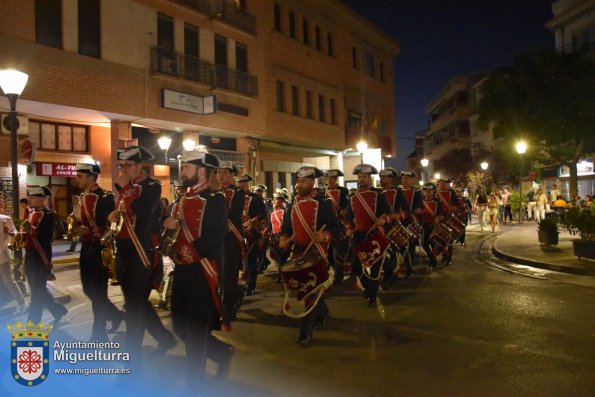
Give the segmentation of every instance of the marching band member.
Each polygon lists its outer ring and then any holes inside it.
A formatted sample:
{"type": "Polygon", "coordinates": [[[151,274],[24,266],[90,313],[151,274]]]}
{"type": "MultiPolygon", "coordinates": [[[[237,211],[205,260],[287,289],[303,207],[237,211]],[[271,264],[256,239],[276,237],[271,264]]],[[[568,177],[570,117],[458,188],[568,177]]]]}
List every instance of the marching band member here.
{"type": "Polygon", "coordinates": [[[108,269],[104,267],[101,252],[103,248],[101,238],[109,229],[107,217],[115,208],[115,200],[112,192],[103,190],[96,182],[101,171],[99,166],[95,164],[77,164],[77,174],[76,181],[79,187],[83,192],[80,197],[80,224],[72,229],[74,234],[80,236],[81,242],[80,261],[79,259],[81,281],[84,292],[90,300],[94,319],[90,341],[103,341],[108,340],[106,330],[106,321],[111,320],[110,332],[115,332],[124,319],[124,313],[117,309],[108,297],[108,269]]]}
{"type": "Polygon", "coordinates": [[[266,216],[266,209],[262,197],[250,191],[249,185],[253,178],[250,174],[245,174],[235,179],[238,185],[245,193],[245,198],[242,216],[242,220],[244,227],[244,235],[247,241],[247,247],[243,258],[244,272],[246,280],[246,296],[254,295],[256,284],[259,264],[262,257],[261,247],[259,241],[262,238],[261,233],[262,222],[266,216]]]}
{"type": "MultiPolygon", "coordinates": [[[[391,209],[391,220],[399,222],[409,210],[408,205],[401,189],[393,185],[393,179],[399,176],[398,171],[392,167],[388,167],[380,171],[380,184],[391,209]]],[[[384,281],[386,286],[393,280],[395,271],[397,267],[397,254],[395,251],[384,263],[383,267],[384,273],[384,281]]],[[[408,265],[407,273],[407,277],[412,273],[408,265]]]]}
{"type": "Polygon", "coordinates": [[[260,242],[261,247],[261,256],[258,268],[258,274],[263,274],[270,264],[270,261],[267,256],[267,251],[269,247],[271,229],[270,218],[271,213],[273,210],[273,205],[271,200],[267,196],[268,187],[263,184],[258,184],[252,188],[253,192],[261,197],[265,205],[266,213],[262,226],[262,230],[260,242]]]}
{"type": "Polygon", "coordinates": [[[421,219],[424,231],[423,238],[423,248],[429,260],[431,270],[435,270],[437,263],[436,258],[432,250],[430,238],[433,228],[436,222],[439,221],[443,212],[440,204],[435,197],[434,193],[436,186],[432,183],[426,183],[422,188],[424,196],[422,204],[422,210],[421,219]]]}
{"type": "MultiPolygon", "coordinates": [[[[331,169],[326,172],[326,176],[328,185],[325,191],[325,195],[330,199],[336,214],[340,221],[347,206],[348,196],[348,191],[345,187],[338,185],[338,178],[344,176],[343,171],[336,169],[331,169]]],[[[344,234],[344,229],[339,234],[338,240],[331,243],[329,251],[329,261],[335,272],[335,276],[334,285],[343,285],[344,274],[343,264],[348,253],[349,244],[344,234]]],[[[341,222],[339,227],[344,228],[341,222]]]]}
{"type": "Polygon", "coordinates": [[[53,279],[51,267],[53,233],[57,214],[46,207],[46,198],[52,195],[51,190],[45,186],[27,188],[28,205],[30,209],[29,216],[22,226],[24,233],[24,247],[26,251],[25,260],[25,271],[30,287],[30,306],[28,319],[37,324],[41,320],[43,308],[47,308],[54,318],[54,323],[58,323],[67,312],[65,306],[56,302],[47,289],[47,281],[53,279]]]}
{"type": "MultiPolygon", "coordinates": [[[[287,207],[286,200],[287,202],[287,197],[283,191],[279,191],[274,194],[273,209],[270,216],[271,220],[271,238],[270,249],[271,257],[276,263],[279,270],[286,261],[289,253],[287,250],[280,249],[279,244],[282,228],[284,215],[287,207]]],[[[275,281],[276,284],[281,282],[280,272],[275,281]]]]}
{"type": "MultiPolygon", "coordinates": [[[[290,243],[292,236],[294,243],[292,258],[304,255],[307,248],[312,243],[328,269],[328,245],[337,234],[339,228],[339,224],[330,200],[321,195],[314,189],[315,179],[323,176],[322,171],[315,167],[305,166],[297,170],[297,194],[290,208],[286,211],[284,216],[280,244],[281,248],[286,248],[290,243]]],[[[330,313],[322,295],[327,286],[317,285],[319,289],[318,302],[314,303],[304,302],[305,305],[314,304],[308,314],[302,317],[299,336],[295,341],[303,347],[309,346],[314,328],[323,329],[330,317],[330,313]]]]}
{"type": "MultiPolygon", "coordinates": [[[[423,194],[418,188],[414,186],[414,182],[416,175],[414,171],[410,170],[404,170],[400,173],[402,185],[401,190],[406,200],[409,211],[405,218],[402,222],[405,227],[409,227],[414,222],[418,223],[421,217],[422,209],[423,194]]],[[[415,247],[420,244],[418,239],[413,238],[409,240],[408,253],[404,258],[407,269],[407,277],[411,276],[413,262],[415,255],[415,247]]]]}
{"type": "Polygon", "coordinates": [[[225,197],[221,192],[214,193],[209,187],[210,174],[219,167],[219,161],[216,156],[202,151],[187,151],[182,153],[182,166],[181,173],[184,184],[188,189],[174,208],[171,216],[164,221],[164,228],[178,231],[174,246],[173,259],[176,265],[175,278],[172,294],[172,316],[175,333],[185,342],[188,386],[199,389],[202,385],[206,356],[212,357],[219,362],[219,372],[228,365],[231,354],[231,348],[211,336],[211,330],[219,328],[221,322],[226,330],[230,330],[229,323],[222,308],[219,292],[219,269],[222,262],[225,242],[228,231],[228,212],[225,197]]]}
{"type": "Polygon", "coordinates": [[[118,195],[116,209],[109,214],[108,221],[122,226],[116,239],[117,254],[116,259],[117,278],[120,282],[125,302],[126,344],[136,365],[140,365],[141,360],[140,351],[146,329],[159,343],[155,356],[163,355],[176,344],[174,336],[163,325],[161,320],[148,300],[151,290],[161,283],[163,268],[159,269],[153,257],[156,242],[153,235],[161,230],[159,223],[161,212],[161,185],[159,181],[149,177],[142,167],[142,161],[154,159],[152,152],[140,146],[133,146],[117,150],[117,166],[120,174],[115,185],[118,195]]]}
{"type": "Polygon", "coordinates": [[[464,227],[463,231],[461,235],[457,241],[463,246],[466,247],[466,227],[468,223],[469,219],[468,215],[472,207],[472,205],[468,197],[463,197],[463,188],[456,188],[455,190],[458,202],[459,202],[459,208],[461,211],[458,217],[461,222],[463,223],[464,227]]]}
{"type": "MultiPolygon", "coordinates": [[[[12,237],[16,236],[17,230],[11,217],[0,213],[0,224],[1,222],[0,232],[0,285],[3,285],[16,301],[17,307],[13,315],[18,315],[24,313],[29,307],[19,287],[15,281],[11,272],[12,268],[10,261],[9,245],[12,237]]],[[[5,204],[4,199],[0,194],[0,208],[4,208],[5,204]]],[[[16,254],[17,247],[13,247],[16,254]]]]}
{"type": "Polygon", "coordinates": [[[245,199],[245,191],[234,185],[234,177],[238,174],[239,170],[237,166],[230,161],[221,161],[217,170],[216,175],[219,186],[219,190],[224,196],[226,201],[228,212],[228,232],[226,238],[226,248],[222,271],[223,286],[223,309],[230,320],[235,318],[239,309],[243,297],[243,293],[238,286],[238,280],[239,272],[242,267],[242,259],[245,248],[242,217],[245,199]]]}
{"type": "MultiPolygon", "coordinates": [[[[353,174],[357,176],[358,188],[349,199],[345,214],[346,230],[347,236],[352,238],[351,245],[355,250],[358,245],[366,242],[375,230],[382,227],[387,221],[391,210],[384,194],[380,189],[372,187],[372,175],[378,174],[378,170],[373,166],[368,164],[360,164],[354,168],[353,174]]],[[[379,285],[380,271],[384,256],[384,251],[368,270],[362,267],[362,263],[358,255],[352,255],[352,261],[353,273],[359,278],[364,289],[364,297],[368,299],[369,307],[376,307],[376,301],[379,285]]]]}
{"type": "MultiPolygon", "coordinates": [[[[455,191],[452,189],[450,187],[451,180],[447,178],[440,178],[438,181],[438,189],[436,193],[436,197],[440,203],[442,210],[443,214],[451,214],[457,211],[459,204],[455,191]]],[[[449,245],[445,248],[445,252],[442,258],[442,263],[445,265],[450,265],[452,260],[453,252],[453,245],[451,240],[449,245]]]]}

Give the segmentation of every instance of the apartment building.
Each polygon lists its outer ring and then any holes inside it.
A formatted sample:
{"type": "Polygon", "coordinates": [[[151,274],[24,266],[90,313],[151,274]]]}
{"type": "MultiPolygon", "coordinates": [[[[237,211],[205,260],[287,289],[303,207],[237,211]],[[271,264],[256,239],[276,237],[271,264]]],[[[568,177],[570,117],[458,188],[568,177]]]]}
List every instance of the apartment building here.
{"type": "MultiPolygon", "coordinates": [[[[292,185],[291,173],[304,163],[330,168],[347,166],[357,141],[364,140],[379,157],[396,154],[394,131],[394,91],[393,60],[400,48],[396,41],[339,1],[208,0],[0,0],[0,68],[14,68],[29,74],[29,81],[16,106],[21,118],[19,148],[26,139],[37,150],[27,169],[27,183],[51,185],[56,193],[56,208],[65,215],[72,192],[72,164],[95,158],[103,167],[102,185],[109,189],[115,176],[115,150],[135,141],[147,146],[157,155],[150,172],[167,184],[177,176],[177,156],[184,140],[193,140],[225,159],[234,161],[269,187],[292,185]],[[169,150],[164,152],[156,142],[163,135],[173,139],[169,150]]],[[[9,163],[9,150],[0,152],[0,174],[9,163]]],[[[0,96],[0,112],[7,114],[8,100],[0,96]]],[[[9,134],[2,134],[0,144],[8,148],[9,134]]]]}
{"type": "Polygon", "coordinates": [[[555,44],[557,51],[565,53],[578,52],[591,52],[595,51],[595,0],[558,0],[552,3],[553,18],[546,23],[546,27],[554,32],[555,38],[555,44]]]}

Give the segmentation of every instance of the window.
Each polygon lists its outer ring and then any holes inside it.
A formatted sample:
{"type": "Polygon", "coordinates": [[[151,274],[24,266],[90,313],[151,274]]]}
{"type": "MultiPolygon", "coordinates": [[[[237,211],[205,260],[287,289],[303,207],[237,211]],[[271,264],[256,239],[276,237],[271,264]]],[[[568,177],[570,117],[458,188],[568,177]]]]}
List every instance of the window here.
{"type": "Polygon", "coordinates": [[[43,150],[56,150],[73,152],[88,152],[88,140],[87,127],[83,126],[64,124],[57,124],[42,122],[31,121],[29,125],[29,138],[36,147],[43,150]]]}
{"type": "Polygon", "coordinates": [[[199,58],[199,32],[198,27],[190,24],[185,23],[184,28],[184,53],[191,56],[199,58]]]}
{"type": "Polygon", "coordinates": [[[305,45],[309,45],[309,24],[308,20],[304,18],[303,21],[303,42],[305,45]]]}
{"type": "Polygon", "coordinates": [[[305,96],[306,116],[307,118],[312,119],[313,119],[312,100],[312,92],[306,89],[305,96]]]}
{"type": "Polygon", "coordinates": [[[62,48],[62,23],[61,0],[35,0],[35,15],[36,43],[56,48],[62,48]]]}
{"type": "Polygon", "coordinates": [[[329,56],[333,56],[333,37],[331,32],[327,32],[327,52],[329,56]]]}
{"type": "Polygon", "coordinates": [[[298,87],[292,85],[291,89],[292,105],[292,114],[294,115],[298,115],[300,114],[299,109],[299,92],[298,87]]]}
{"type": "Polygon", "coordinates": [[[78,36],[79,54],[97,58],[100,58],[100,4],[99,0],[78,0],[78,36]]]}
{"type": "Polygon", "coordinates": [[[284,82],[277,80],[276,85],[277,107],[277,111],[284,112],[285,110],[285,86],[284,82]]]}
{"type": "Polygon", "coordinates": [[[336,116],[336,103],[335,99],[331,98],[330,101],[330,122],[334,125],[338,124],[337,123],[336,116]]]}
{"type": "Polygon", "coordinates": [[[227,38],[219,35],[215,35],[215,64],[219,65],[228,66],[227,51],[227,38]]]}
{"type": "Polygon", "coordinates": [[[174,47],[174,22],[172,17],[159,13],[158,15],[157,38],[158,46],[166,50],[173,51],[174,47]]]}
{"type": "Polygon", "coordinates": [[[362,117],[360,113],[352,111],[347,111],[347,126],[348,128],[357,129],[361,128],[361,123],[362,117]]]}
{"type": "Polygon", "coordinates": [[[358,64],[357,49],[354,45],[352,48],[352,64],[353,68],[357,69],[358,68],[358,64]]]}
{"type": "Polygon", "coordinates": [[[322,46],[321,39],[321,31],[319,26],[315,26],[315,42],[316,48],[317,50],[321,50],[322,46]]]}
{"type": "Polygon", "coordinates": [[[374,55],[367,53],[366,59],[367,61],[367,70],[370,76],[374,77],[375,73],[375,66],[374,55]]]}
{"type": "Polygon", "coordinates": [[[384,66],[383,62],[379,62],[379,69],[380,81],[385,81],[384,70],[384,66]]]}
{"type": "Polygon", "coordinates": [[[280,5],[276,2],[274,5],[274,27],[276,31],[281,32],[282,32],[282,22],[280,5]]]}
{"type": "Polygon", "coordinates": [[[235,51],[236,55],[236,69],[239,71],[246,72],[247,74],[248,68],[247,52],[247,48],[245,45],[238,43],[236,43],[236,47],[235,51]]]}
{"type": "Polygon", "coordinates": [[[295,39],[296,37],[296,31],[295,16],[294,12],[290,11],[289,14],[289,33],[290,37],[295,39]]]}
{"type": "Polygon", "coordinates": [[[324,122],[325,122],[325,111],[324,96],[321,94],[319,94],[318,97],[318,101],[319,117],[319,121],[324,122]]]}

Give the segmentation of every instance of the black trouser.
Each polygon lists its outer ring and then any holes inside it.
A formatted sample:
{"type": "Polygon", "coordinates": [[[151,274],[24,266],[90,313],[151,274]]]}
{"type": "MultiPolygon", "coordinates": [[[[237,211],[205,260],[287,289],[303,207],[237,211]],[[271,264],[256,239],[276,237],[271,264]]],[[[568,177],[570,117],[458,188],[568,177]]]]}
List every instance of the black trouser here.
{"type": "Polygon", "coordinates": [[[174,336],[163,325],[161,320],[148,300],[152,287],[152,272],[144,266],[131,240],[118,239],[117,244],[117,273],[125,299],[126,327],[126,345],[132,360],[136,361],[136,365],[140,364],[140,353],[145,329],[160,343],[168,343],[174,336]]]}
{"type": "Polygon", "coordinates": [[[246,280],[246,290],[254,290],[256,286],[257,277],[258,273],[258,268],[260,261],[262,252],[257,240],[252,247],[243,260],[245,276],[246,280]]]}
{"type": "Polygon", "coordinates": [[[511,206],[510,204],[506,204],[505,206],[504,204],[504,211],[503,222],[506,222],[507,218],[512,222],[513,220],[513,215],[511,210],[511,206]]]}
{"type": "Polygon", "coordinates": [[[424,224],[423,227],[423,246],[422,246],[427,255],[430,262],[430,265],[433,269],[437,264],[436,259],[432,251],[431,243],[429,239],[431,233],[433,228],[433,224],[424,224]]]}
{"type": "Polygon", "coordinates": [[[393,280],[397,266],[398,252],[397,248],[392,244],[390,250],[387,252],[386,257],[383,263],[382,268],[384,272],[384,281],[393,280]]]}
{"type": "Polygon", "coordinates": [[[333,243],[328,252],[332,252],[333,263],[333,267],[335,272],[335,284],[342,284],[344,277],[344,265],[348,258],[349,253],[350,245],[349,239],[345,238],[341,238],[341,239],[333,243]]]}
{"type": "Polygon", "coordinates": [[[223,309],[226,314],[226,318],[231,319],[235,319],[238,310],[241,291],[239,290],[238,283],[238,278],[241,260],[241,250],[236,239],[232,233],[228,233],[226,238],[225,247],[226,247],[225,252],[224,262],[222,270],[223,298],[223,309]]]}
{"type": "Polygon", "coordinates": [[[267,255],[267,251],[269,247],[269,239],[267,239],[263,241],[263,246],[260,250],[260,258],[258,266],[258,271],[262,273],[267,269],[270,263],[270,261],[267,255]]]}
{"type": "Polygon", "coordinates": [[[107,269],[103,266],[101,255],[102,246],[99,240],[90,242],[82,241],[80,257],[80,272],[82,287],[84,292],[91,302],[93,315],[93,319],[92,338],[106,338],[106,320],[114,321],[123,315],[108,298],[108,274],[107,269]]]}
{"type": "Polygon", "coordinates": [[[464,245],[466,241],[466,229],[467,223],[464,223],[464,227],[461,235],[457,240],[460,244],[464,245]]]}
{"type": "Polygon", "coordinates": [[[25,271],[30,287],[30,299],[31,297],[28,319],[36,324],[41,321],[43,308],[47,308],[55,319],[64,315],[68,311],[63,305],[55,301],[53,297],[47,289],[47,282],[49,271],[46,267],[37,251],[33,249],[27,249],[25,259],[25,271]]]}
{"type": "Polygon", "coordinates": [[[325,302],[323,297],[321,297],[314,308],[312,309],[310,313],[301,319],[300,328],[300,338],[305,339],[312,336],[312,334],[317,323],[322,322],[330,313],[328,307],[325,302]]]}
{"type": "Polygon", "coordinates": [[[197,263],[186,265],[176,265],[174,282],[172,294],[172,318],[175,333],[185,342],[186,356],[186,374],[189,382],[201,382],[203,378],[205,363],[208,353],[208,345],[216,342],[209,341],[213,325],[217,318],[217,311],[215,307],[208,283],[204,275],[202,267],[197,263]]]}

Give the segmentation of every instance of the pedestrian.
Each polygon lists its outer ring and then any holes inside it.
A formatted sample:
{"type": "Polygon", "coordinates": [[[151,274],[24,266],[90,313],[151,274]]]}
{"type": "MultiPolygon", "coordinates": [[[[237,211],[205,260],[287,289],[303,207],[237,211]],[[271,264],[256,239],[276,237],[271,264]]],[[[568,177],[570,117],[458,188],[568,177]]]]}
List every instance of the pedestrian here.
{"type": "Polygon", "coordinates": [[[547,197],[541,188],[540,187],[537,191],[536,198],[536,221],[538,222],[543,219],[545,219],[546,209],[546,205],[548,200],[547,197]]]}
{"type": "Polygon", "coordinates": [[[510,193],[507,188],[504,188],[504,190],[502,194],[502,200],[504,208],[503,223],[504,224],[506,224],[507,218],[511,223],[514,219],[513,218],[510,202],[510,193]]]}
{"type": "Polygon", "coordinates": [[[480,190],[476,198],[474,205],[475,210],[477,211],[481,230],[483,233],[487,217],[487,210],[488,198],[484,190],[480,190]]]}
{"type": "Polygon", "coordinates": [[[498,201],[498,209],[497,224],[502,224],[504,221],[504,203],[502,197],[502,191],[499,189],[497,189],[495,194],[498,201]]]}
{"type": "MultiPolygon", "coordinates": [[[[21,291],[13,278],[11,270],[10,257],[8,246],[12,238],[16,235],[17,231],[11,217],[0,213],[0,222],[3,226],[0,230],[0,277],[4,285],[18,305],[13,315],[18,315],[24,313],[29,307],[21,291]]],[[[4,203],[0,203],[0,207],[3,207],[4,203]]]]}
{"type": "Polygon", "coordinates": [[[535,192],[533,189],[529,189],[531,190],[527,193],[527,200],[528,204],[527,208],[528,214],[528,219],[534,219],[534,216],[536,216],[536,197],[535,192]]]}
{"type": "Polygon", "coordinates": [[[492,231],[492,233],[495,233],[497,221],[498,211],[498,201],[496,195],[493,193],[491,193],[488,200],[488,211],[490,219],[490,224],[492,231]]]}
{"type": "Polygon", "coordinates": [[[582,205],[583,208],[590,207],[592,204],[592,196],[590,194],[587,194],[587,196],[586,194],[583,202],[582,205]]]}
{"type": "Polygon", "coordinates": [[[77,164],[77,173],[76,182],[82,191],[79,202],[79,217],[80,225],[74,227],[73,231],[77,237],[81,239],[81,250],[79,262],[81,282],[84,294],[90,299],[93,316],[93,323],[90,342],[98,341],[102,342],[109,341],[106,328],[106,321],[111,321],[109,332],[115,332],[124,319],[124,313],[115,307],[108,297],[108,270],[104,265],[102,257],[102,247],[101,239],[110,228],[107,217],[115,208],[115,201],[113,193],[103,189],[96,183],[102,169],[96,164],[77,164]]]}
{"type": "Polygon", "coordinates": [[[561,194],[556,184],[555,183],[552,187],[551,191],[550,189],[549,202],[552,203],[552,207],[553,205],[553,204],[557,199],[560,194],[561,196],[561,194]]]}

